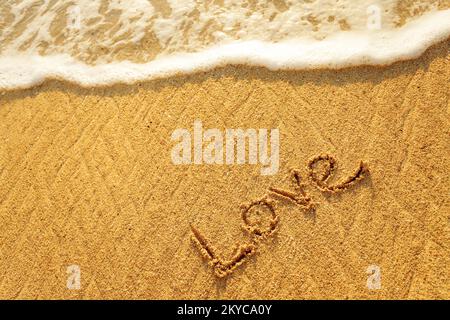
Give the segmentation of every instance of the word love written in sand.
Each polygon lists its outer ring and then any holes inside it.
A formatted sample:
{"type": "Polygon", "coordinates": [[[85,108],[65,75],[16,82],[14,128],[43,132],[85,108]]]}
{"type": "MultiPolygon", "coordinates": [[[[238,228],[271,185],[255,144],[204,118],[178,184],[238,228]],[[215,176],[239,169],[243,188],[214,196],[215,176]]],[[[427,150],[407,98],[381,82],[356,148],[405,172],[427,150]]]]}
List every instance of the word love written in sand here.
{"type": "MultiPolygon", "coordinates": [[[[191,228],[193,234],[192,239],[195,245],[212,268],[218,277],[223,277],[231,273],[251,256],[255,253],[257,248],[263,241],[272,236],[277,230],[279,219],[275,206],[276,200],[280,198],[291,201],[302,208],[301,209],[308,213],[315,213],[317,204],[315,204],[305,190],[305,185],[301,181],[301,177],[298,170],[294,169],[292,175],[296,189],[292,191],[273,187],[269,187],[266,194],[260,199],[254,201],[249,204],[241,206],[242,216],[244,230],[248,232],[250,237],[249,243],[239,246],[233,256],[230,260],[225,260],[219,256],[214,248],[204,236],[193,225],[191,228]],[[261,221],[263,216],[269,217],[265,222],[261,221]]],[[[353,175],[335,184],[330,184],[329,179],[335,171],[337,166],[335,159],[331,156],[327,155],[322,155],[314,158],[308,163],[309,178],[313,185],[321,191],[326,193],[333,194],[344,191],[363,179],[368,175],[369,171],[366,165],[362,161],[353,175]]]]}

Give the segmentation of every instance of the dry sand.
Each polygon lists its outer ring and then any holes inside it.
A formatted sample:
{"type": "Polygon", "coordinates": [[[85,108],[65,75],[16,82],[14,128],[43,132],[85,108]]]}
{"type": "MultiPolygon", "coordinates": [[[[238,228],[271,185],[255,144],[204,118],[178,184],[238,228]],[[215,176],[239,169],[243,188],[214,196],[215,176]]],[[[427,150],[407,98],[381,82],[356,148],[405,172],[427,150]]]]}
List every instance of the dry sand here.
{"type": "Polygon", "coordinates": [[[450,222],[449,191],[449,118],[450,40],[431,49],[419,59],[383,68],[363,67],[337,71],[291,72],[271,72],[265,69],[232,66],[204,73],[133,85],[86,89],[53,80],[33,89],[0,93],[0,298],[150,298],[299,299],[322,298],[445,298],[450,299],[450,269],[449,240],[450,222]],[[170,161],[171,133],[178,128],[191,128],[196,118],[209,128],[279,128],[281,137],[280,172],[273,176],[261,176],[258,166],[194,165],[176,166],[170,161]],[[259,243],[255,254],[247,258],[226,277],[218,278],[192,240],[191,225],[198,229],[224,260],[231,258],[236,245],[248,245],[250,237],[242,228],[240,204],[260,199],[271,186],[291,190],[290,169],[296,169],[305,182],[304,192],[317,204],[316,212],[307,212],[287,199],[277,198],[275,211],[278,221],[275,232],[259,243]],[[320,191],[308,179],[307,161],[320,154],[331,154],[337,161],[336,179],[341,180],[353,173],[362,160],[371,172],[351,188],[334,194],[320,191]],[[74,264],[81,267],[81,290],[67,290],[67,267],[74,264]],[[368,265],[378,265],[381,270],[381,290],[369,290],[366,285],[368,265]]]}

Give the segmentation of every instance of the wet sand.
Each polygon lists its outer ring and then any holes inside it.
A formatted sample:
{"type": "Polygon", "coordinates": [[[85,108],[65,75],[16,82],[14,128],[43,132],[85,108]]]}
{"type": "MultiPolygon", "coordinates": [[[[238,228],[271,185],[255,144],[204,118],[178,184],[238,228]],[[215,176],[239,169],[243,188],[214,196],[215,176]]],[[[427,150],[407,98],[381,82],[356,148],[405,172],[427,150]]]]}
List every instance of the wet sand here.
{"type": "Polygon", "coordinates": [[[59,81],[48,81],[32,89],[0,93],[0,299],[49,298],[250,299],[372,298],[377,299],[450,298],[449,217],[449,117],[450,41],[432,47],[419,59],[381,68],[361,67],[336,71],[272,72],[262,68],[231,66],[208,72],[139,84],[87,89],[59,81]],[[275,176],[261,176],[259,165],[173,165],[170,154],[174,144],[170,139],[172,132],[179,128],[191,129],[195,119],[201,120],[205,128],[280,128],[280,170],[275,176]],[[223,277],[218,277],[193,237],[192,226],[204,237],[222,263],[232,259],[236,247],[250,245],[254,235],[243,229],[241,206],[262,198],[272,188],[296,191],[292,173],[294,168],[304,184],[303,191],[315,204],[315,210],[311,211],[285,197],[272,196],[277,222],[274,232],[258,241],[255,251],[223,277]],[[349,188],[335,192],[321,191],[309,176],[308,162],[319,155],[332,155],[338,166],[329,181],[331,185],[352,175],[363,160],[369,173],[349,188]],[[67,266],[77,264],[81,271],[81,289],[67,289],[67,266]],[[371,265],[379,266],[381,273],[381,289],[369,290],[367,286],[367,268],[371,265]]]}

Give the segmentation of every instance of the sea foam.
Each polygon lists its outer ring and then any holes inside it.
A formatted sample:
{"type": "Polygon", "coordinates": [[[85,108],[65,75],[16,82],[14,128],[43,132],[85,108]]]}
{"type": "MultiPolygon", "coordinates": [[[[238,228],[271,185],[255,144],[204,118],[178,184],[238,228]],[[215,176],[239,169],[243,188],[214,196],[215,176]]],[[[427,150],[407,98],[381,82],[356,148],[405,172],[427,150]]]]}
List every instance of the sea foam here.
{"type": "Polygon", "coordinates": [[[361,65],[371,65],[378,66],[391,64],[397,61],[416,58],[432,45],[448,39],[450,35],[450,10],[441,10],[427,13],[397,28],[390,28],[378,30],[355,30],[335,32],[322,38],[306,37],[288,37],[279,41],[255,40],[246,38],[240,39],[228,39],[192,52],[184,52],[178,49],[171,52],[162,52],[147,62],[133,62],[126,59],[118,61],[114,60],[103,62],[89,63],[67,53],[47,53],[43,55],[35,50],[22,51],[4,50],[0,56],[0,89],[26,88],[40,83],[47,79],[62,79],[84,86],[94,86],[127,83],[207,70],[220,66],[231,64],[254,66],[262,66],[272,70],[297,70],[327,68],[336,69],[361,65]]]}

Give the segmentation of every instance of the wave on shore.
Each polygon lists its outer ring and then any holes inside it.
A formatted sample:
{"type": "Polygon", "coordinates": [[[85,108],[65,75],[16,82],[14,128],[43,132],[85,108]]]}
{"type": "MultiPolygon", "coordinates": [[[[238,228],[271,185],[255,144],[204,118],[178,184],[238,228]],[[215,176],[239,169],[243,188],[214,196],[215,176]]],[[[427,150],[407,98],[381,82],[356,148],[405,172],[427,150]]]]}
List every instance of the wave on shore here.
{"type": "MultiPolygon", "coordinates": [[[[206,70],[229,64],[242,64],[252,66],[263,66],[273,70],[293,70],[327,68],[334,69],[360,65],[387,65],[398,61],[416,58],[432,45],[445,40],[450,36],[450,9],[427,12],[401,26],[371,29],[356,20],[355,25],[347,30],[328,30],[326,35],[308,31],[307,36],[303,33],[282,36],[273,34],[269,38],[255,35],[238,37],[232,36],[195,43],[193,48],[172,45],[160,46],[140,46],[138,50],[147,53],[152,50],[156,50],[153,55],[144,57],[137,61],[129,58],[111,55],[112,50],[106,50],[107,53],[96,53],[94,60],[85,56],[74,56],[65,44],[55,45],[48,45],[44,53],[38,46],[30,45],[33,41],[9,41],[9,46],[4,43],[0,55],[0,89],[9,89],[30,87],[50,78],[61,79],[77,83],[83,86],[92,86],[134,82],[206,70]],[[16,46],[24,47],[22,42],[30,44],[26,50],[18,50],[16,46]]],[[[0,37],[11,38],[11,32],[4,31],[0,37]]],[[[127,36],[138,44],[137,34],[127,36]]],[[[71,45],[84,42],[79,39],[70,41],[71,45]]],[[[160,44],[163,37],[164,30],[159,30],[160,44]]],[[[85,48],[79,48],[78,52],[90,52],[85,48]]],[[[127,17],[131,21],[139,21],[138,18],[127,17]]],[[[117,45],[117,41],[111,44],[110,49],[117,45]]],[[[146,37],[142,33],[144,29],[140,29],[141,37],[146,37]]],[[[33,39],[39,37],[38,33],[33,39]]]]}

